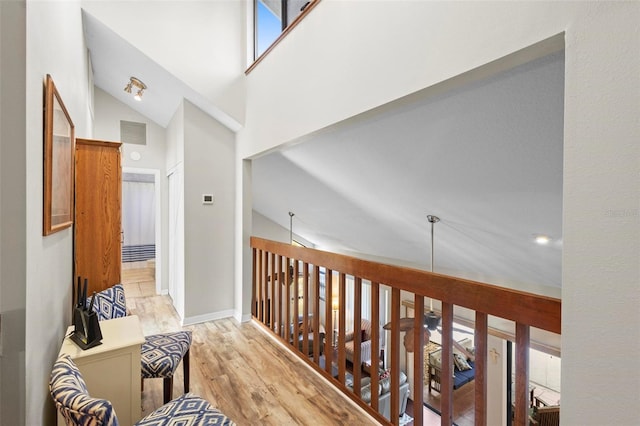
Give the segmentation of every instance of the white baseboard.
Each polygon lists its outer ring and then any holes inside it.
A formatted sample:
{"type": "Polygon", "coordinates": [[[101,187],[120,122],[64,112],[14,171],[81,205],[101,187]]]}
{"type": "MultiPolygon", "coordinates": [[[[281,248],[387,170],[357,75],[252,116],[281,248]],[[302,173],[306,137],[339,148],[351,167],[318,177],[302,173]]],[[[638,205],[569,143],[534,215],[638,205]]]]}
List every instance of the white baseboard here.
{"type": "Polygon", "coordinates": [[[182,326],[196,324],[204,322],[217,320],[232,317],[234,317],[234,310],[226,310],[224,311],[216,312],[207,314],[199,315],[185,318],[182,322],[182,326]]]}
{"type": "Polygon", "coordinates": [[[242,315],[242,313],[237,311],[234,312],[234,317],[237,321],[242,323],[250,321],[252,319],[252,315],[250,314],[246,314],[242,315]]]}

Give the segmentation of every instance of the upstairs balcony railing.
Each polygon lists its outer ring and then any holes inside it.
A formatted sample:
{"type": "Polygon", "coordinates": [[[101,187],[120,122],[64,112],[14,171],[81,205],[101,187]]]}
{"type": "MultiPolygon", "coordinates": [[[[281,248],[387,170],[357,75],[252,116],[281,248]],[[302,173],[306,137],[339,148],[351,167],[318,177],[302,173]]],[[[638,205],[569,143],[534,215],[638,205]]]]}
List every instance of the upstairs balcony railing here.
{"type": "MultiPolygon", "coordinates": [[[[441,425],[451,425],[453,421],[453,333],[454,305],[474,311],[475,379],[475,425],[487,425],[487,368],[489,315],[515,322],[515,378],[514,425],[523,426],[529,423],[529,364],[530,330],[534,328],[561,334],[561,300],[411,268],[389,265],[303,247],[252,237],[253,263],[252,313],[255,320],[261,323],[302,359],[323,375],[341,391],[382,423],[398,424],[400,413],[400,375],[403,352],[401,341],[401,304],[410,304],[415,312],[425,312],[425,297],[440,301],[442,358],[441,369],[441,425]],[[347,332],[362,329],[363,311],[372,325],[369,360],[364,359],[360,349],[363,336],[359,332],[353,333],[352,367],[348,369],[345,347],[347,332]],[[379,413],[379,378],[375,371],[384,359],[388,360],[386,367],[390,369],[390,421],[379,413]],[[360,367],[365,360],[370,367],[370,404],[363,400],[362,387],[364,373],[360,367]],[[379,325],[383,317],[388,324],[388,337],[381,335],[386,332],[379,325]],[[386,352],[381,357],[382,341],[386,352]],[[367,297],[362,297],[365,286],[367,297]]],[[[414,425],[423,425],[424,353],[415,349],[413,358],[413,379],[410,384],[414,405],[414,425]]],[[[422,348],[425,343],[424,321],[422,315],[414,315],[413,321],[412,331],[415,348],[422,348]]]]}

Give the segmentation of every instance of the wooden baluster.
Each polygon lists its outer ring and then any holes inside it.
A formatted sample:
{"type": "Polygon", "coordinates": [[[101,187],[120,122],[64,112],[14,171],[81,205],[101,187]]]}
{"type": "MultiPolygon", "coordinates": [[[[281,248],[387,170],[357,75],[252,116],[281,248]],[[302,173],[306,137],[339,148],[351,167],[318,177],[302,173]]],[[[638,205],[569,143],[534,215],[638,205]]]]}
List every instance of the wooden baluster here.
{"type": "Polygon", "coordinates": [[[284,338],[286,342],[291,342],[291,324],[292,320],[291,313],[291,285],[292,279],[290,275],[290,269],[289,267],[291,260],[288,256],[284,259],[285,265],[284,264],[285,270],[283,273],[283,285],[285,289],[285,318],[286,318],[284,334],[284,338]]]}
{"type": "Polygon", "coordinates": [[[255,294],[254,304],[251,309],[255,318],[260,320],[260,269],[261,261],[260,263],[261,249],[254,249],[254,255],[253,268],[255,272],[253,275],[253,291],[255,294]]]}
{"type": "Polygon", "coordinates": [[[377,412],[379,407],[379,396],[378,392],[379,378],[380,334],[379,295],[379,284],[376,282],[371,282],[371,322],[372,326],[371,337],[371,356],[370,361],[371,391],[371,404],[373,409],[377,412]]]}
{"type": "Polygon", "coordinates": [[[476,311],[474,344],[475,348],[475,358],[474,362],[475,376],[475,412],[474,417],[476,426],[487,426],[487,365],[488,343],[487,337],[488,333],[488,314],[476,311]]]}
{"type": "Polygon", "coordinates": [[[316,364],[320,363],[319,362],[319,356],[320,346],[319,337],[320,315],[320,267],[314,264],[313,269],[313,292],[314,296],[313,299],[314,303],[313,308],[313,359],[316,364]]]}
{"type": "Polygon", "coordinates": [[[326,321],[324,345],[325,367],[325,371],[331,375],[332,373],[333,353],[333,331],[335,327],[333,315],[333,295],[332,270],[327,268],[325,275],[325,315],[326,321]]]}
{"type": "MultiPolygon", "coordinates": [[[[392,289],[391,312],[391,338],[390,367],[391,389],[399,389],[400,369],[400,291],[397,287],[392,289]]],[[[393,424],[397,425],[399,422],[399,392],[396,391],[396,395],[391,400],[390,414],[393,424]]]]}
{"type": "Polygon", "coordinates": [[[515,426],[525,426],[529,424],[528,415],[529,417],[529,354],[530,326],[516,322],[516,366],[515,389],[516,404],[515,409],[515,426]]]}
{"type": "Polygon", "coordinates": [[[442,369],[441,386],[441,424],[449,426],[453,423],[453,376],[454,372],[453,363],[453,304],[442,302],[442,358],[441,365],[442,369]]]}
{"type": "Polygon", "coordinates": [[[346,366],[346,358],[345,345],[346,341],[345,337],[346,333],[346,305],[345,307],[346,299],[346,277],[345,273],[341,272],[339,274],[339,317],[338,324],[339,322],[338,341],[338,379],[341,384],[345,384],[346,366]]]}
{"type": "Polygon", "coordinates": [[[425,341],[424,337],[425,333],[424,320],[424,297],[414,293],[414,327],[413,331],[414,335],[414,381],[410,385],[413,389],[414,411],[414,425],[423,425],[423,413],[421,401],[424,401],[424,386],[423,382],[424,372],[424,351],[425,341]]]}
{"type": "Polygon", "coordinates": [[[299,284],[298,282],[299,278],[298,274],[299,270],[299,261],[294,259],[293,264],[293,276],[292,280],[293,292],[293,330],[292,343],[295,349],[298,350],[298,347],[297,347],[300,336],[299,321],[300,316],[299,307],[300,294],[299,293],[299,284]]]}
{"type": "Polygon", "coordinates": [[[353,366],[354,386],[354,390],[357,396],[361,396],[362,361],[361,357],[362,329],[361,321],[362,305],[362,279],[359,277],[354,277],[354,345],[353,366]]]}
{"type": "Polygon", "coordinates": [[[261,310],[262,299],[262,250],[258,248],[256,255],[258,264],[256,268],[258,276],[256,278],[256,300],[257,304],[256,309],[256,316],[257,320],[262,321],[262,308],[261,310]]]}
{"type": "Polygon", "coordinates": [[[275,331],[275,318],[276,320],[275,311],[276,290],[275,281],[275,271],[276,255],[275,253],[271,253],[269,265],[269,271],[271,272],[270,289],[271,296],[268,304],[269,308],[269,327],[275,331]]]}
{"type": "Polygon", "coordinates": [[[283,282],[282,269],[282,256],[277,254],[276,258],[275,273],[274,277],[273,284],[276,289],[277,310],[276,315],[275,325],[277,325],[276,333],[282,338],[284,329],[283,331],[282,298],[282,286],[283,282]]]}
{"type": "Polygon", "coordinates": [[[302,322],[303,326],[302,335],[302,347],[298,349],[300,349],[306,357],[308,354],[308,346],[309,342],[308,340],[309,326],[308,322],[309,310],[309,265],[306,261],[303,264],[303,314],[302,312],[303,317],[302,322]]]}
{"type": "Polygon", "coordinates": [[[258,306],[258,298],[257,285],[258,285],[257,272],[258,268],[257,263],[257,255],[258,249],[252,247],[252,296],[251,301],[252,299],[251,312],[253,317],[257,317],[258,313],[257,304],[258,306]]]}
{"type": "Polygon", "coordinates": [[[264,251],[263,250],[262,259],[261,296],[260,311],[261,309],[260,320],[264,325],[268,322],[267,313],[267,305],[268,297],[267,299],[268,291],[268,269],[267,264],[268,256],[268,252],[264,251]]]}

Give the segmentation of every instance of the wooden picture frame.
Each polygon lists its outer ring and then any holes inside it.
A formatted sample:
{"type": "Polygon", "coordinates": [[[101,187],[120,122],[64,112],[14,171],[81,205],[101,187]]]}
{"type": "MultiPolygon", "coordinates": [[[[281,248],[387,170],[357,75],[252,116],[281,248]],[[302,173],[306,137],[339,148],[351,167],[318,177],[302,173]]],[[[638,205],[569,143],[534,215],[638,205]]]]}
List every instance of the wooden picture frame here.
{"type": "Polygon", "coordinates": [[[47,74],[45,85],[44,114],[44,165],[43,236],[49,235],[69,227],[73,224],[74,166],[75,139],[73,123],[56,88],[51,76],[47,74]]]}

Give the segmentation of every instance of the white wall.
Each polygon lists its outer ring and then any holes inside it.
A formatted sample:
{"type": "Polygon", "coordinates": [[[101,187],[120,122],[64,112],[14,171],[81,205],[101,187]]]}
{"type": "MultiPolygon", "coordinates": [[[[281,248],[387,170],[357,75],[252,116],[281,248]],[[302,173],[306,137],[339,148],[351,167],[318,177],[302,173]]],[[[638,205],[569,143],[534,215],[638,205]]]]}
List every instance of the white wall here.
{"type": "MultiPolygon", "coordinates": [[[[258,237],[275,241],[283,242],[288,244],[290,239],[290,230],[281,226],[263,215],[253,210],[252,215],[252,225],[253,231],[252,235],[258,237]]],[[[293,232],[293,239],[306,247],[314,248],[314,244],[293,232]]],[[[295,230],[295,215],[293,221],[293,230],[295,230]]]]}
{"type": "Polygon", "coordinates": [[[168,171],[175,169],[183,172],[183,224],[177,228],[184,230],[177,236],[178,258],[183,260],[185,269],[178,268],[177,289],[174,305],[184,324],[188,324],[232,316],[234,312],[234,252],[233,247],[236,194],[235,189],[235,134],[185,99],[177,110],[167,129],[167,141],[166,162],[168,171]],[[202,194],[211,194],[215,197],[213,205],[202,205],[202,194]]]}
{"type": "Polygon", "coordinates": [[[2,322],[0,336],[0,424],[13,425],[25,424],[25,352],[26,256],[26,197],[26,118],[24,113],[26,108],[26,12],[23,2],[16,1],[12,2],[2,1],[0,5],[0,313],[2,322]]]}
{"type": "Polygon", "coordinates": [[[158,170],[160,175],[160,200],[155,201],[160,203],[161,211],[161,234],[162,244],[156,243],[156,249],[160,248],[160,252],[155,255],[160,257],[161,269],[159,287],[163,291],[168,289],[168,252],[167,248],[168,228],[168,185],[166,163],[166,129],[117,100],[99,88],[95,88],[94,138],[111,141],[120,141],[120,120],[146,123],[147,137],[147,145],[122,144],[122,167],[127,168],[138,168],[158,170]],[[135,151],[141,155],[140,160],[134,161],[130,155],[135,151]]]}
{"type": "MultiPolygon", "coordinates": [[[[640,409],[636,401],[640,388],[640,372],[630,372],[621,358],[640,349],[640,340],[627,337],[640,335],[640,271],[637,263],[640,244],[638,173],[639,140],[640,40],[636,24],[640,19],[639,2],[342,2],[326,0],[320,3],[247,77],[246,125],[238,134],[239,161],[398,98],[429,87],[561,33],[565,33],[565,73],[563,227],[562,423],[567,425],[636,424],[640,409]],[[612,355],[605,369],[601,369],[602,347],[627,347],[612,355]],[[598,344],[594,346],[592,336],[598,336],[598,344]]],[[[246,244],[246,235],[238,232],[236,242],[246,244]]],[[[242,288],[246,288],[251,274],[245,274],[242,288]]]]}
{"type": "Polygon", "coordinates": [[[43,82],[46,74],[51,74],[63,101],[75,125],[75,137],[92,137],[93,125],[89,110],[90,98],[87,51],[84,41],[79,2],[75,1],[59,2],[27,2],[27,32],[26,141],[26,242],[26,332],[25,336],[26,370],[26,425],[51,424],[54,412],[47,385],[53,363],[70,320],[72,291],[72,248],[73,238],[72,227],[46,237],[42,237],[43,185],[43,82]]]}
{"type": "Polygon", "coordinates": [[[231,316],[233,312],[234,294],[234,253],[233,246],[235,207],[235,135],[225,127],[189,102],[184,100],[184,166],[185,258],[185,323],[192,323],[212,319],[231,316]],[[202,194],[214,194],[214,205],[202,205],[202,194]]]}

